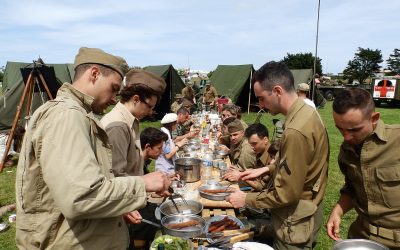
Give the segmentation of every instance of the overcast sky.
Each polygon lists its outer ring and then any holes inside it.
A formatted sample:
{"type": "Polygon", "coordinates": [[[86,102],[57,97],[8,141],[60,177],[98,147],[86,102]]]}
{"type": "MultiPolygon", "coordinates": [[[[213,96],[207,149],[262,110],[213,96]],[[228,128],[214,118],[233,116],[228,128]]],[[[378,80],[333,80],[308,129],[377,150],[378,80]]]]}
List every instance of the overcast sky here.
{"type": "MultiPolygon", "coordinates": [[[[97,47],[125,58],[130,66],[141,66],[171,64],[176,68],[190,67],[194,69],[213,70],[220,64],[253,64],[256,69],[271,60],[281,60],[288,53],[315,52],[316,25],[318,4],[318,0],[179,0],[117,0],[113,1],[95,0],[0,0],[0,66],[5,66],[7,61],[31,62],[41,56],[46,63],[72,63],[80,46],[97,47]]],[[[400,38],[398,13],[400,13],[400,1],[392,0],[321,0],[318,56],[322,59],[323,73],[335,73],[342,72],[359,47],[382,50],[384,62],[395,48],[400,48],[400,38]]]]}

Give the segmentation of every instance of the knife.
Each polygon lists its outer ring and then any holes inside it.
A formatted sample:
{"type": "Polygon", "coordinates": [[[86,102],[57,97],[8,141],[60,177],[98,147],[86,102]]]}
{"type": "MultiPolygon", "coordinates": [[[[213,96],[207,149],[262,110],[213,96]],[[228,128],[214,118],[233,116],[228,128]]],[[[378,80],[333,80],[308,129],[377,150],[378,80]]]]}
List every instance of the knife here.
{"type": "Polygon", "coordinates": [[[160,225],[149,220],[145,219],[142,218],[141,221],[148,224],[156,227],[160,229],[161,229],[161,226],[160,225]]]}
{"type": "Polygon", "coordinates": [[[212,239],[221,237],[226,236],[238,235],[244,233],[249,232],[254,229],[252,228],[242,228],[244,229],[227,230],[220,232],[203,233],[197,237],[194,238],[208,239],[212,239]]]}

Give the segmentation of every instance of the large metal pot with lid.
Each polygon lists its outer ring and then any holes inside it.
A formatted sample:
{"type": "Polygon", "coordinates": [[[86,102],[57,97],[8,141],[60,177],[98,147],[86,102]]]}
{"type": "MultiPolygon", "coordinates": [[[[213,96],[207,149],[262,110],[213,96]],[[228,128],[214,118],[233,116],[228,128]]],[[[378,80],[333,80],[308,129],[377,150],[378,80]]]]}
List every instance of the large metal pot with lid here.
{"type": "Polygon", "coordinates": [[[175,171],[180,175],[182,180],[186,182],[195,182],[200,180],[200,178],[201,160],[196,158],[186,157],[181,157],[183,158],[176,159],[175,162],[175,171]]]}

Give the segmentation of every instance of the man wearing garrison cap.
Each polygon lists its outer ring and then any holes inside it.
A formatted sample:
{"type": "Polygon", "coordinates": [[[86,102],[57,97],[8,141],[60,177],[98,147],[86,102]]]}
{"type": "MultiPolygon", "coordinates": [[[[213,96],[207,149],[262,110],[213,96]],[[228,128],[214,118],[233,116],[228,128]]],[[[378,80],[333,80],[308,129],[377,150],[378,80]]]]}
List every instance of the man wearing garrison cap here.
{"type": "Polygon", "coordinates": [[[256,164],[256,155],[252,149],[244,135],[244,128],[242,124],[239,119],[234,119],[229,123],[227,125],[227,129],[230,136],[230,148],[229,153],[230,159],[234,167],[231,167],[229,171],[226,173],[225,178],[231,181],[238,181],[239,172],[249,168],[255,168],[256,164]]]}
{"type": "Polygon", "coordinates": [[[110,104],[114,104],[124,76],[128,68],[124,59],[94,48],[81,48],[75,58],[75,76],[72,84],[65,83],[59,90],[55,100],[49,101],[36,110],[31,119],[24,138],[16,175],[17,220],[16,242],[19,249],[126,249],[128,242],[127,228],[122,215],[142,207],[146,201],[146,191],[164,192],[169,185],[169,181],[162,173],[156,173],[149,176],[114,178],[112,167],[112,153],[107,134],[93,113],[102,113],[110,104]]]}
{"type": "MultiPolygon", "coordinates": [[[[161,78],[148,71],[140,69],[131,69],[126,76],[125,85],[120,92],[120,100],[113,109],[102,118],[101,122],[107,132],[112,148],[113,157],[112,158],[113,165],[112,169],[115,176],[144,176],[144,160],[142,156],[139,133],[139,121],[145,117],[152,114],[154,108],[160,99],[166,87],[165,81],[161,78]]],[[[154,228],[145,224],[144,227],[141,225],[129,226],[130,238],[145,240],[150,238],[154,239],[155,232],[154,228]]],[[[149,217],[148,214],[154,215],[156,205],[147,204],[149,206],[130,214],[136,223],[142,216],[147,219],[154,220],[155,218],[149,217]],[[148,210],[152,211],[149,214],[148,210]]],[[[146,206],[146,200],[141,205],[146,206]]]]}

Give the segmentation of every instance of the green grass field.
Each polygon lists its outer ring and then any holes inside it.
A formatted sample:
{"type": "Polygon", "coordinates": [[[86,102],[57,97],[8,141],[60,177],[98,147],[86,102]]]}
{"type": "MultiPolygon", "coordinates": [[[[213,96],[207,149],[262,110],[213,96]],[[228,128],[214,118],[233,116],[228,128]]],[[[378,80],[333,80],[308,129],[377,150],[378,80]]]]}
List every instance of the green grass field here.
{"type": "MultiPolygon", "coordinates": [[[[335,128],[332,116],[331,102],[328,102],[325,108],[319,110],[320,114],[326,125],[329,135],[331,149],[329,171],[329,180],[324,201],[324,217],[325,223],[331,209],[335,204],[339,196],[339,190],[343,183],[343,178],[336,162],[340,145],[342,141],[342,137],[336,128],[335,128]]],[[[7,168],[0,174],[0,206],[16,202],[15,201],[15,190],[14,186],[15,182],[15,167],[7,168]]],[[[13,223],[7,231],[0,233],[0,249],[5,250],[12,249],[16,249],[15,242],[15,223],[13,223]]],[[[400,114],[398,108],[378,108],[377,111],[381,112],[381,117],[386,124],[400,124],[400,114]]],[[[317,248],[322,250],[331,249],[334,242],[328,238],[325,228],[322,228],[319,236],[317,248]]],[[[348,227],[355,217],[355,212],[353,211],[345,215],[343,219],[341,231],[342,237],[346,237],[348,227]]],[[[281,118],[282,116],[273,117],[268,114],[264,114],[261,119],[261,122],[269,128],[270,136],[272,136],[273,130],[272,118],[281,118]]],[[[243,118],[248,124],[255,122],[256,114],[252,113],[248,115],[244,113],[243,118]]],[[[158,127],[160,126],[158,122],[145,122],[141,124],[141,129],[151,126],[158,127]]],[[[8,221],[8,214],[3,217],[3,221],[8,221]]]]}

